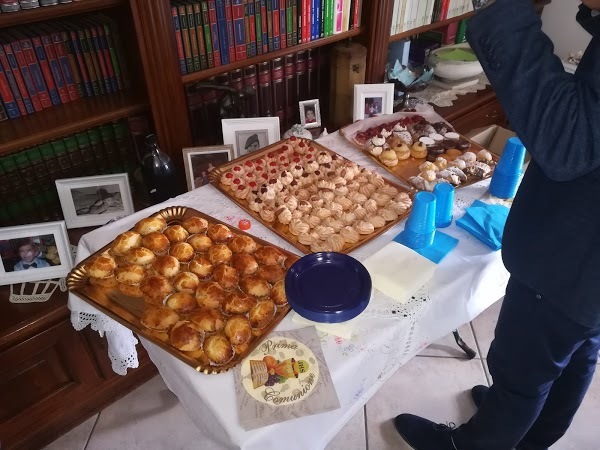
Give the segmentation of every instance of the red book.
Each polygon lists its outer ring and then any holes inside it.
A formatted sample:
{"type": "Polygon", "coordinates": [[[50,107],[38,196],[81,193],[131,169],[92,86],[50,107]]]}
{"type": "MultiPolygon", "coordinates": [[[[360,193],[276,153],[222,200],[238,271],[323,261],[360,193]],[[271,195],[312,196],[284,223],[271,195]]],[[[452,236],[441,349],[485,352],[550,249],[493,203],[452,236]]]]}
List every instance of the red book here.
{"type": "Polygon", "coordinates": [[[255,0],[248,0],[247,6],[252,13],[249,17],[249,28],[250,44],[252,51],[252,56],[256,56],[257,52],[256,31],[255,12],[254,7],[256,6],[249,3],[255,0]]]}
{"type": "Polygon", "coordinates": [[[271,62],[272,70],[271,68],[272,92],[273,105],[274,113],[280,118],[280,124],[285,124],[286,116],[285,97],[284,72],[284,63],[283,58],[279,57],[272,60],[271,62]]]}
{"type": "Polygon", "coordinates": [[[280,14],[279,12],[280,22],[280,32],[281,40],[280,38],[281,45],[280,43],[282,49],[287,47],[287,31],[286,22],[287,18],[286,13],[287,12],[286,5],[286,0],[279,0],[280,14]]]}
{"type": "Polygon", "coordinates": [[[111,81],[114,93],[118,90],[118,85],[116,80],[116,76],[112,60],[108,46],[103,26],[96,25],[95,29],[98,36],[99,41],[102,52],[106,65],[109,77],[111,81]]]}
{"type": "Polygon", "coordinates": [[[246,59],[247,55],[246,40],[244,17],[245,17],[243,0],[231,0],[231,7],[235,38],[235,60],[238,61],[246,59]]]}
{"type": "MultiPolygon", "coordinates": [[[[19,41],[15,39],[10,42],[10,46],[12,47],[13,53],[19,67],[25,87],[31,100],[31,102],[36,112],[42,111],[43,109],[42,105],[33,81],[28,64],[22,51],[19,41]]],[[[6,45],[5,50],[6,52],[6,45]]]]}
{"type": "Polygon", "coordinates": [[[44,51],[42,42],[40,37],[32,33],[29,33],[35,50],[36,50],[37,59],[46,85],[48,89],[52,103],[56,105],[61,103],[57,88],[52,75],[47,56],[44,51]]]}
{"type": "Polygon", "coordinates": [[[278,50],[281,48],[280,39],[281,32],[280,29],[280,25],[279,0],[273,0],[272,20],[273,22],[273,34],[274,50],[278,50]]]}
{"type": "Polygon", "coordinates": [[[4,103],[6,105],[6,109],[10,116],[10,118],[16,118],[20,116],[19,108],[17,105],[15,98],[13,94],[8,80],[5,74],[1,64],[0,65],[0,104],[4,103]]]}
{"type": "Polygon", "coordinates": [[[262,23],[263,37],[262,41],[263,45],[263,53],[267,53],[269,51],[268,44],[268,39],[264,39],[264,36],[266,36],[269,34],[265,31],[268,30],[268,17],[266,5],[266,1],[262,0],[261,1],[261,21],[262,23]]]}
{"type": "Polygon", "coordinates": [[[59,32],[53,31],[50,34],[61,69],[68,93],[71,100],[76,100],[79,98],[72,73],[65,45],[59,32]]]}
{"type": "Polygon", "coordinates": [[[358,28],[360,24],[360,20],[361,8],[362,0],[356,0],[354,4],[353,21],[353,28],[358,28]]]}
{"type": "Polygon", "coordinates": [[[259,84],[258,90],[259,102],[259,111],[260,117],[269,117],[273,115],[273,109],[271,85],[271,73],[270,64],[268,61],[259,64],[258,82],[259,84]]]}
{"type": "MultiPolygon", "coordinates": [[[[72,45],[75,51],[75,55],[80,76],[83,81],[84,86],[87,96],[92,96],[93,94],[92,85],[87,69],[84,57],[84,53],[81,48],[79,39],[76,31],[71,29],[68,32],[72,45]]],[[[75,67],[73,71],[77,71],[75,67]]]]}
{"type": "MultiPolygon", "coordinates": [[[[52,40],[49,34],[43,33],[40,36],[49,64],[54,80],[56,84],[60,99],[63,104],[71,101],[60,66],[52,40]]],[[[41,30],[36,29],[36,32],[41,30]]]]}
{"type": "Polygon", "coordinates": [[[24,56],[25,62],[29,69],[29,74],[40,101],[43,108],[49,108],[53,106],[48,90],[45,83],[41,69],[38,63],[37,56],[32,41],[26,36],[24,34],[17,31],[13,35],[19,42],[23,56],[24,56]]]}
{"type": "Polygon", "coordinates": [[[443,0],[441,11],[440,18],[441,21],[446,20],[448,15],[449,10],[449,6],[450,0],[443,0]]]}
{"type": "Polygon", "coordinates": [[[302,43],[310,42],[311,38],[311,0],[302,0],[302,43]]]}
{"type": "Polygon", "coordinates": [[[236,61],[235,35],[234,30],[232,15],[232,9],[231,0],[225,0],[225,8],[227,27],[227,32],[229,47],[229,62],[232,63],[236,61]]]}
{"type": "MultiPolygon", "coordinates": [[[[0,65],[1,65],[11,91],[21,115],[27,115],[29,112],[34,113],[33,108],[30,103],[26,106],[24,99],[21,94],[19,84],[13,72],[12,67],[4,50],[3,45],[0,44],[0,65]]],[[[16,68],[16,60],[15,63],[16,68]]],[[[18,66],[17,71],[18,73],[18,66]]]]}
{"type": "MultiPolygon", "coordinates": [[[[215,67],[221,66],[220,47],[220,43],[218,31],[218,26],[216,10],[216,4],[215,0],[208,0],[209,14],[209,19],[210,25],[213,50],[214,63],[215,67]]],[[[223,51],[227,51],[225,48],[223,51]]]]}

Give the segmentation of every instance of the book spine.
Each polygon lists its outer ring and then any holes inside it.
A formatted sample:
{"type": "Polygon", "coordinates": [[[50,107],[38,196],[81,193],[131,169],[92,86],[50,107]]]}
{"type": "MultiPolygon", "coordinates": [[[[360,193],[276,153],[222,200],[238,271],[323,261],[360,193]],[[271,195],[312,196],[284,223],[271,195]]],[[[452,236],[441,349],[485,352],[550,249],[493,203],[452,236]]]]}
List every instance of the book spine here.
{"type": "Polygon", "coordinates": [[[292,0],[292,45],[297,45],[299,42],[299,27],[298,4],[298,0],[292,0]]]}
{"type": "Polygon", "coordinates": [[[124,121],[114,122],[113,121],[112,126],[114,133],[116,146],[121,164],[122,170],[129,173],[132,172],[132,159],[131,157],[132,153],[130,147],[129,141],[128,130],[126,125],[124,121]]]}
{"type": "Polygon", "coordinates": [[[11,90],[10,85],[3,68],[2,64],[0,62],[0,104],[4,104],[5,109],[7,117],[11,119],[17,118],[21,115],[19,111],[19,107],[11,90]]]}
{"type": "Polygon", "coordinates": [[[243,0],[231,0],[231,11],[234,29],[235,31],[235,61],[246,59],[247,55],[246,36],[244,18],[244,7],[243,0]]]}
{"type": "Polygon", "coordinates": [[[328,14],[327,21],[328,19],[327,27],[326,36],[332,36],[334,33],[334,20],[335,4],[336,0],[326,0],[327,4],[327,16],[328,14]]]}
{"type": "Polygon", "coordinates": [[[74,47],[70,38],[70,35],[68,31],[61,31],[61,36],[65,45],[67,52],[68,57],[73,74],[75,83],[79,97],[85,97],[87,93],[81,76],[80,69],[74,47]]]}
{"type": "Polygon", "coordinates": [[[333,34],[338,34],[342,32],[343,28],[343,0],[335,0],[335,4],[333,20],[333,34]]]}
{"type": "Polygon", "coordinates": [[[0,122],[7,120],[8,120],[8,116],[6,112],[5,108],[0,98],[0,122]]]}
{"type": "Polygon", "coordinates": [[[258,82],[259,110],[260,117],[269,117],[273,115],[272,93],[271,88],[271,73],[270,64],[268,61],[259,64],[258,82]]]}
{"type": "Polygon", "coordinates": [[[206,50],[207,64],[210,69],[215,66],[214,62],[212,42],[211,35],[209,14],[208,7],[208,1],[204,0],[201,3],[202,24],[204,36],[204,41],[206,50]]]}
{"type": "Polygon", "coordinates": [[[46,86],[41,69],[39,65],[32,41],[27,38],[20,39],[20,43],[24,58],[29,70],[32,81],[41,104],[44,109],[52,107],[52,101],[46,86]]]}
{"type": "Polygon", "coordinates": [[[74,174],[71,169],[71,164],[70,160],[65,143],[61,140],[57,140],[52,142],[51,143],[52,149],[57,160],[63,178],[68,178],[74,176],[74,174]]]}
{"type": "Polygon", "coordinates": [[[253,4],[253,0],[243,0],[244,22],[245,41],[247,58],[254,56],[252,52],[252,48],[250,32],[250,11],[249,4],[253,4]]]}
{"type": "Polygon", "coordinates": [[[28,114],[33,114],[35,111],[27,90],[16,59],[12,51],[11,45],[7,43],[2,44],[3,52],[0,56],[4,55],[4,57],[7,61],[7,68],[6,66],[4,71],[8,74],[9,70],[6,69],[9,68],[15,83],[11,88],[13,89],[13,93],[16,97],[18,93],[22,99],[25,108],[25,112],[21,112],[23,115],[28,114]]]}
{"type": "Polygon", "coordinates": [[[94,41],[90,28],[83,28],[85,39],[88,44],[90,51],[90,55],[91,59],[98,81],[98,86],[101,94],[107,94],[107,83],[109,83],[105,72],[101,66],[100,61],[102,61],[102,58],[98,51],[98,47],[94,41]]]}
{"type": "Polygon", "coordinates": [[[219,34],[218,25],[218,21],[216,9],[216,0],[208,0],[209,14],[209,20],[211,32],[211,39],[213,50],[214,61],[215,67],[221,66],[222,62],[220,54],[221,43],[219,34]]]}
{"type": "Polygon", "coordinates": [[[100,47],[105,63],[113,92],[116,92],[122,89],[117,81],[116,72],[113,61],[104,27],[100,24],[95,23],[95,29],[97,34],[100,47]]]}
{"type": "Polygon", "coordinates": [[[257,54],[259,55],[263,53],[263,36],[262,23],[261,4],[261,0],[254,0],[255,25],[256,35],[256,44],[257,54]]]}
{"type": "Polygon", "coordinates": [[[94,175],[98,174],[97,168],[95,162],[94,151],[91,144],[90,140],[86,132],[75,134],[74,138],[77,146],[81,155],[82,165],[82,173],[87,176],[94,175]]]}
{"type": "Polygon", "coordinates": [[[320,0],[311,0],[311,41],[318,40],[318,31],[319,27],[318,18],[318,14],[320,6],[320,0]]]}
{"type": "MultiPolygon", "coordinates": [[[[114,33],[109,23],[103,22],[102,27],[104,30],[104,34],[112,63],[118,88],[119,90],[123,90],[125,87],[125,83],[121,61],[120,61],[118,48],[115,40],[117,36],[114,33]]],[[[82,73],[85,71],[85,65],[80,61],[78,55],[78,59],[82,73]]],[[[77,49],[78,44],[74,39],[75,48],[77,49]]]]}
{"type": "Polygon", "coordinates": [[[85,164],[93,164],[96,173],[99,174],[107,173],[107,164],[108,160],[102,142],[99,128],[94,128],[82,133],[76,135],[76,138],[84,156],[84,161],[89,161],[85,164]],[[89,148],[89,151],[84,151],[83,148],[89,148]]]}
{"type": "Polygon", "coordinates": [[[273,9],[272,13],[273,21],[273,49],[278,51],[281,47],[280,37],[281,35],[280,23],[279,4],[279,0],[272,0],[272,5],[273,9]]]}
{"type": "Polygon", "coordinates": [[[90,45],[86,38],[85,33],[80,27],[73,33],[76,33],[80,46],[83,55],[84,67],[89,77],[89,82],[91,86],[91,96],[100,95],[100,88],[99,79],[94,67],[94,65],[92,61],[90,45]]]}
{"type": "Polygon", "coordinates": [[[218,26],[218,31],[220,43],[222,64],[225,65],[230,63],[229,54],[230,56],[229,50],[226,15],[225,8],[225,0],[216,0],[216,10],[218,26]]]}
{"type": "MultiPolygon", "coordinates": [[[[354,21],[355,11],[356,6],[358,2],[357,0],[350,0],[350,14],[349,25],[349,29],[354,29],[355,27],[354,21]]],[[[426,3],[426,0],[422,0],[422,1],[426,3]]]]}
{"type": "Polygon", "coordinates": [[[189,33],[188,23],[185,5],[178,5],[178,13],[182,40],[185,58],[187,72],[190,73],[194,71],[194,65],[189,33]]]}
{"type": "Polygon", "coordinates": [[[24,84],[32,103],[33,107],[36,112],[42,111],[43,108],[38,95],[26,60],[21,49],[20,43],[16,40],[12,40],[10,44],[12,48],[14,57],[20,70],[24,84]]]}
{"type": "Polygon", "coordinates": [[[326,0],[321,0],[320,8],[319,12],[320,16],[319,29],[319,37],[322,38],[326,35],[324,34],[325,18],[325,6],[326,0]]]}
{"type": "Polygon", "coordinates": [[[308,83],[308,98],[311,99],[319,98],[318,73],[318,58],[315,49],[308,49],[307,52],[307,61],[308,83]]]}
{"type": "Polygon", "coordinates": [[[255,8],[256,5],[254,0],[247,0],[249,29],[248,29],[250,40],[251,56],[256,56],[258,53],[258,45],[257,41],[260,32],[257,29],[256,9],[255,8]]]}
{"type": "Polygon", "coordinates": [[[279,15],[280,37],[280,48],[287,48],[287,30],[286,7],[286,0],[279,0],[279,4],[280,10],[279,15]]]}
{"type": "Polygon", "coordinates": [[[59,32],[52,32],[50,35],[54,46],[65,84],[70,100],[77,100],[79,97],[75,84],[69,61],[65,45],[59,32]]]}
{"type": "Polygon", "coordinates": [[[293,40],[294,25],[293,22],[293,0],[286,0],[286,29],[287,33],[286,37],[287,43],[287,47],[290,47],[294,45],[293,40]]]}
{"type": "Polygon", "coordinates": [[[350,0],[344,0],[343,3],[343,26],[342,31],[345,32],[349,30],[350,18],[350,0]]]}
{"type": "Polygon", "coordinates": [[[263,53],[267,53],[269,50],[269,42],[268,23],[267,0],[260,0],[261,4],[261,19],[262,37],[263,53]]]}
{"type": "Polygon", "coordinates": [[[285,89],[284,80],[284,63],[282,57],[271,60],[272,95],[274,114],[279,117],[281,125],[286,123],[285,89]]]}
{"type": "Polygon", "coordinates": [[[79,174],[84,172],[84,165],[82,153],[74,136],[64,137],[63,140],[70,163],[72,172],[75,174],[79,174]]]}
{"type": "Polygon", "coordinates": [[[302,0],[303,4],[303,14],[302,18],[303,28],[303,42],[305,43],[310,42],[311,38],[312,27],[311,16],[311,6],[312,0],[302,0]]]}
{"type": "Polygon", "coordinates": [[[442,5],[440,16],[440,21],[446,20],[448,16],[449,4],[449,0],[443,0],[442,5]]]}
{"type": "Polygon", "coordinates": [[[99,127],[103,145],[108,162],[109,166],[109,171],[113,173],[119,173],[122,169],[122,164],[119,155],[118,149],[116,144],[116,140],[113,128],[110,124],[106,124],[99,127]]]}
{"type": "Polygon", "coordinates": [[[267,12],[267,21],[268,43],[268,51],[270,52],[274,50],[273,26],[273,18],[272,14],[273,8],[273,0],[266,0],[267,8],[266,6],[267,12]]]}
{"type": "Polygon", "coordinates": [[[186,7],[189,35],[190,39],[192,54],[194,70],[197,71],[206,68],[206,61],[204,61],[204,67],[201,63],[197,32],[197,27],[195,21],[194,4],[187,4],[186,7]]]}
{"type": "Polygon", "coordinates": [[[297,100],[300,101],[306,100],[308,97],[307,55],[306,51],[301,51],[296,54],[295,70],[296,74],[296,81],[298,97],[297,100]]]}
{"type": "Polygon", "coordinates": [[[229,48],[229,58],[231,64],[236,61],[235,36],[233,21],[231,0],[225,0],[225,10],[227,26],[227,32],[229,48]]]}
{"type": "Polygon", "coordinates": [[[40,35],[40,37],[47,59],[51,74],[55,84],[61,103],[66,103],[70,102],[70,99],[58,60],[50,35],[44,33],[40,35]]]}
{"type": "Polygon", "coordinates": [[[204,35],[204,29],[202,19],[202,9],[201,5],[199,1],[195,1],[193,4],[194,19],[196,30],[196,34],[198,43],[198,47],[200,56],[200,63],[201,69],[205,69],[209,68],[208,61],[208,53],[204,35]]]}

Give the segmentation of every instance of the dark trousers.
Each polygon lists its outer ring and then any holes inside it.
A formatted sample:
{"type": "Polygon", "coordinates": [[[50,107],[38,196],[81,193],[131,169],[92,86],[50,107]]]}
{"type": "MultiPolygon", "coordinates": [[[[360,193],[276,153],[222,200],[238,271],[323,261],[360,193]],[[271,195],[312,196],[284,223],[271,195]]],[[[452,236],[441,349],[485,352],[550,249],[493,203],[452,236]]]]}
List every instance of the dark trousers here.
{"type": "Polygon", "coordinates": [[[488,357],[488,365],[494,382],[483,403],[468,423],[458,428],[454,437],[454,441],[458,450],[510,450],[514,448],[521,450],[545,450],[564,435],[583,399],[593,377],[600,347],[600,326],[591,329],[571,321],[535,292],[511,278],[508,286],[488,357]]]}

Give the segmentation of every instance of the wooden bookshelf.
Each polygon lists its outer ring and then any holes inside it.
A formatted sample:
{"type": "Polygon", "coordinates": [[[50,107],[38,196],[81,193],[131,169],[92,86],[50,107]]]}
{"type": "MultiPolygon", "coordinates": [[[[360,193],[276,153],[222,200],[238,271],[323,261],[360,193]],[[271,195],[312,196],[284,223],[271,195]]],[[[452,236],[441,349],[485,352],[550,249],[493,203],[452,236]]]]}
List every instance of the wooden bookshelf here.
{"type": "Polygon", "coordinates": [[[147,102],[140,100],[141,96],[131,92],[122,92],[110,95],[86,98],[49,108],[37,113],[11,120],[0,122],[0,155],[26,148],[72,133],[121,118],[143,112],[148,109],[147,102]]]}
{"type": "Polygon", "coordinates": [[[226,72],[246,67],[250,65],[254,65],[280,57],[298,52],[323,46],[361,35],[364,30],[363,26],[339,34],[294,46],[270,52],[226,65],[203,70],[181,76],[184,84],[201,81],[226,72]]]}

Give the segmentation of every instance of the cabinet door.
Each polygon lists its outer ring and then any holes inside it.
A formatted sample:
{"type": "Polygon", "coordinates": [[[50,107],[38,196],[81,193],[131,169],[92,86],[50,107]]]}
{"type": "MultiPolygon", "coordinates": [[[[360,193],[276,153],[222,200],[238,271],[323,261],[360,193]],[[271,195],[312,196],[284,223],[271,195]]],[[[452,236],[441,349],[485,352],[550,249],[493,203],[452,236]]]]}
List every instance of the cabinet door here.
{"type": "Polygon", "coordinates": [[[84,401],[87,393],[101,382],[93,363],[81,338],[71,325],[69,321],[65,320],[25,341],[18,344],[0,353],[0,433],[2,444],[8,447],[15,446],[35,430],[42,428],[51,416],[56,416],[60,411],[84,401]]]}
{"type": "Polygon", "coordinates": [[[478,108],[471,112],[452,121],[452,124],[459,133],[465,134],[474,129],[491,125],[499,125],[505,128],[508,128],[508,123],[502,107],[499,102],[494,100],[478,108]]]}

